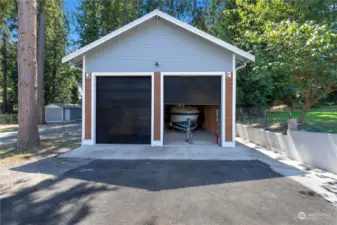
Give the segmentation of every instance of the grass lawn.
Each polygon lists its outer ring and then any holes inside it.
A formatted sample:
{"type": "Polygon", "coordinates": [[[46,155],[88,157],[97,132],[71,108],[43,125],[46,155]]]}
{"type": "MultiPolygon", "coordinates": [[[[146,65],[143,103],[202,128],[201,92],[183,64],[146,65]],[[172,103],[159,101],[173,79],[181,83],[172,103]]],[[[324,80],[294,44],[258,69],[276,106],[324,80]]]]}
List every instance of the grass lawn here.
{"type": "MultiPolygon", "coordinates": [[[[305,117],[305,122],[303,127],[304,129],[313,128],[319,128],[323,130],[323,132],[333,133],[337,133],[337,108],[324,108],[320,109],[313,109],[308,112],[305,117]]],[[[271,121],[271,123],[287,123],[287,121],[289,117],[289,112],[285,111],[272,111],[274,112],[269,112],[267,113],[267,117],[268,121],[271,121]]],[[[300,114],[300,110],[296,110],[292,111],[292,118],[298,118],[300,114]]]]}

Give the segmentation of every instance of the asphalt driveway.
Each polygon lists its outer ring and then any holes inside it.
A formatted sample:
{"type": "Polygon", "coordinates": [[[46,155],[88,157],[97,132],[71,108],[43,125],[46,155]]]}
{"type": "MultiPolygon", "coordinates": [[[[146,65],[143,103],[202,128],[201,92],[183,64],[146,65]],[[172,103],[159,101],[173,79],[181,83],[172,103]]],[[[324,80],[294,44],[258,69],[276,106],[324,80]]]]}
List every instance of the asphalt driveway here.
{"type": "Polygon", "coordinates": [[[221,161],[209,160],[95,160],[85,165],[78,167],[68,172],[63,176],[55,181],[46,181],[38,186],[18,193],[12,197],[1,199],[1,224],[105,224],[152,225],[185,224],[197,225],[212,224],[305,224],[337,224],[337,215],[336,208],[308,189],[297,183],[272,171],[267,164],[257,160],[225,160],[221,161]]]}

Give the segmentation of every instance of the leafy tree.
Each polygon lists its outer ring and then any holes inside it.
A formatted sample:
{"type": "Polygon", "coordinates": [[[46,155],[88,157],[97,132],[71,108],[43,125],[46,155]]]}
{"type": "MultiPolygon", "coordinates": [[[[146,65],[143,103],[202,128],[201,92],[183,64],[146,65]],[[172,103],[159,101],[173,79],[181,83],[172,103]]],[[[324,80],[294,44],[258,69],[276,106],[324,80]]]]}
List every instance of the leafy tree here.
{"type": "Polygon", "coordinates": [[[67,42],[69,30],[68,21],[63,12],[61,6],[62,2],[55,0],[49,0],[45,2],[46,12],[46,40],[45,67],[44,71],[45,75],[44,87],[45,93],[45,104],[58,102],[67,103],[78,103],[78,98],[74,97],[73,96],[74,89],[78,90],[78,83],[80,79],[80,71],[73,69],[68,65],[61,64],[61,59],[66,53],[67,42]]]}
{"type": "Polygon", "coordinates": [[[46,22],[45,1],[46,0],[41,0],[39,1],[38,10],[38,18],[39,22],[38,27],[38,58],[37,56],[38,61],[37,86],[38,86],[37,91],[37,96],[38,118],[38,123],[41,124],[45,123],[44,97],[44,72],[45,50],[45,44],[46,22]]]}
{"type": "Polygon", "coordinates": [[[300,24],[296,22],[284,21],[280,23],[272,23],[267,25],[261,41],[267,43],[266,49],[270,52],[274,52],[275,56],[272,62],[270,63],[260,71],[271,68],[291,74],[291,82],[296,85],[302,94],[304,101],[304,106],[298,122],[303,123],[306,114],[313,104],[337,89],[337,23],[321,25],[311,21],[300,24]]]}
{"type": "Polygon", "coordinates": [[[78,44],[80,48],[123,26],[125,17],[127,18],[127,22],[132,21],[156,9],[159,9],[179,18],[185,17],[190,7],[190,0],[172,0],[168,1],[160,0],[136,0],[130,1],[120,0],[110,1],[88,0],[81,0],[75,16],[77,27],[76,29],[80,37],[78,44]]]}
{"type": "MultiPolygon", "coordinates": [[[[100,13],[102,9],[101,1],[97,0],[81,0],[80,3],[79,1],[80,5],[77,9],[78,11],[75,16],[76,16],[77,24],[77,32],[79,35],[79,46],[82,47],[98,39],[102,34],[100,27],[101,16],[100,13]]],[[[106,5],[107,4],[111,1],[105,1],[106,5]]],[[[109,20],[111,24],[111,22],[113,21],[109,20]]]]}
{"type": "MultiPolygon", "coordinates": [[[[303,86],[295,82],[293,78],[293,72],[290,68],[295,69],[294,64],[289,61],[282,62],[283,68],[276,66],[277,62],[281,65],[280,57],[283,55],[298,53],[299,60],[304,62],[308,59],[299,53],[303,49],[298,45],[290,51],[285,51],[284,44],[286,33],[285,23],[290,22],[300,28],[304,24],[311,24],[310,20],[316,20],[316,24],[312,29],[317,31],[315,26],[322,26],[326,29],[332,24],[336,14],[333,15],[332,10],[337,5],[335,0],[330,1],[314,0],[305,1],[301,0],[275,0],[271,1],[267,0],[235,0],[225,8],[221,25],[224,29],[224,33],[232,33],[232,43],[237,46],[246,50],[251,50],[256,56],[257,61],[249,66],[252,69],[246,73],[245,78],[241,77],[238,78],[238,93],[249,93],[249,97],[243,98],[238,97],[238,100],[244,100],[244,105],[250,105],[251,93],[261,97],[258,103],[267,103],[271,100],[276,98],[286,98],[303,86]],[[254,81],[253,86],[258,85],[259,95],[255,92],[249,92],[250,86],[245,84],[248,81],[254,81]],[[271,36],[273,29],[278,29],[280,35],[275,35],[272,41],[271,36]],[[269,85],[261,85],[267,82],[269,85]]],[[[288,32],[289,42],[305,44],[311,37],[294,32],[293,34],[288,32]]],[[[321,58],[318,57],[309,59],[316,63],[322,63],[319,59],[331,64],[331,60],[326,57],[321,58]]],[[[298,120],[303,121],[305,113],[298,120]]],[[[304,50],[309,50],[313,45],[309,46],[304,50]]],[[[333,51],[333,44],[329,50],[333,51]]],[[[324,32],[319,34],[326,35],[324,32]]],[[[291,47],[296,46],[292,43],[291,47]]],[[[216,32],[221,33],[218,29],[216,32]]],[[[304,108],[303,112],[307,111],[304,108]]]]}
{"type": "Polygon", "coordinates": [[[11,43],[10,39],[11,37],[10,33],[13,28],[12,23],[13,18],[15,18],[15,11],[14,13],[16,3],[11,1],[5,0],[0,2],[0,13],[2,16],[0,19],[0,35],[2,43],[1,53],[2,71],[2,112],[5,113],[7,112],[8,98],[7,94],[8,92],[8,76],[10,72],[9,67],[9,58],[10,54],[9,49],[11,47],[11,43]]]}

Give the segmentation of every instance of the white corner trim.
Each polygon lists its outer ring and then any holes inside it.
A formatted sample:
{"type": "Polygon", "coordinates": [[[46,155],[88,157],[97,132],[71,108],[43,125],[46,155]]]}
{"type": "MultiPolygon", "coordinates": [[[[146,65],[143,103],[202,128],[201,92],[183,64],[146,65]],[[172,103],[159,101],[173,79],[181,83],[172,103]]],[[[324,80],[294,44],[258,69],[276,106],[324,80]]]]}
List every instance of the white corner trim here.
{"type": "Polygon", "coordinates": [[[85,57],[83,54],[82,65],[82,107],[81,105],[82,109],[82,140],[84,140],[85,136],[85,66],[86,60],[85,62],[85,57]]]}
{"type": "Polygon", "coordinates": [[[233,54],[233,66],[232,83],[233,81],[232,88],[233,86],[232,91],[232,141],[235,141],[236,135],[236,56],[237,55],[233,54]]]}
{"type": "Polygon", "coordinates": [[[161,141],[156,141],[158,140],[154,141],[153,141],[151,145],[152,146],[163,146],[163,142],[161,141]]]}
{"type": "Polygon", "coordinates": [[[153,147],[156,141],[154,139],[154,112],[155,114],[154,109],[154,73],[152,73],[151,76],[151,144],[153,147]]]}
{"type": "Polygon", "coordinates": [[[231,142],[224,142],[222,146],[223,147],[235,147],[236,146],[235,141],[231,142]]]}
{"type": "Polygon", "coordinates": [[[91,127],[92,137],[92,143],[96,145],[96,103],[97,99],[96,95],[97,79],[98,76],[106,77],[121,76],[125,77],[142,76],[151,77],[151,145],[154,145],[154,92],[154,72],[138,72],[140,73],[134,72],[103,72],[105,73],[99,72],[92,72],[92,103],[91,109],[92,115],[91,119],[92,123],[92,129],[91,127]]]}
{"type": "Polygon", "coordinates": [[[82,140],[82,145],[94,145],[94,144],[93,140],[84,139],[86,140],[82,140]]]}
{"type": "Polygon", "coordinates": [[[241,56],[252,61],[255,61],[255,56],[245,51],[215,37],[194,27],[175,18],[157,9],[150,13],[118,29],[95,41],[66,56],[62,58],[62,64],[69,61],[100,45],[109,40],[127,31],[152,18],[157,16],[182,28],[190,32],[211,42],[221,47],[241,56]]]}

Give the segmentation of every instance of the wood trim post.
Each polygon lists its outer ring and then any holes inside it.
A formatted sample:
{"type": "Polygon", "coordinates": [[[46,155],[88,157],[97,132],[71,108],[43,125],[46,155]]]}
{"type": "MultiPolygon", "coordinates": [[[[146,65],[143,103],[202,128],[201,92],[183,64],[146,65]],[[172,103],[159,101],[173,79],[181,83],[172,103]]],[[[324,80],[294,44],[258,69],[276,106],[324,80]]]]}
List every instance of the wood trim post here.
{"type": "Polygon", "coordinates": [[[154,72],[154,115],[154,132],[153,130],[154,133],[153,138],[154,136],[154,141],[160,141],[161,137],[161,73],[159,72],[154,72]]]}
{"type": "Polygon", "coordinates": [[[228,142],[232,142],[233,140],[233,118],[232,120],[233,114],[233,73],[231,73],[229,77],[229,75],[226,76],[226,82],[225,93],[226,91],[225,98],[225,141],[228,142]]]}
{"type": "Polygon", "coordinates": [[[91,94],[92,86],[92,77],[90,74],[89,76],[85,75],[85,106],[84,104],[85,110],[85,129],[84,127],[85,131],[84,138],[88,140],[91,140],[92,136],[91,131],[91,125],[92,127],[91,120],[91,116],[92,98],[91,94]]]}

